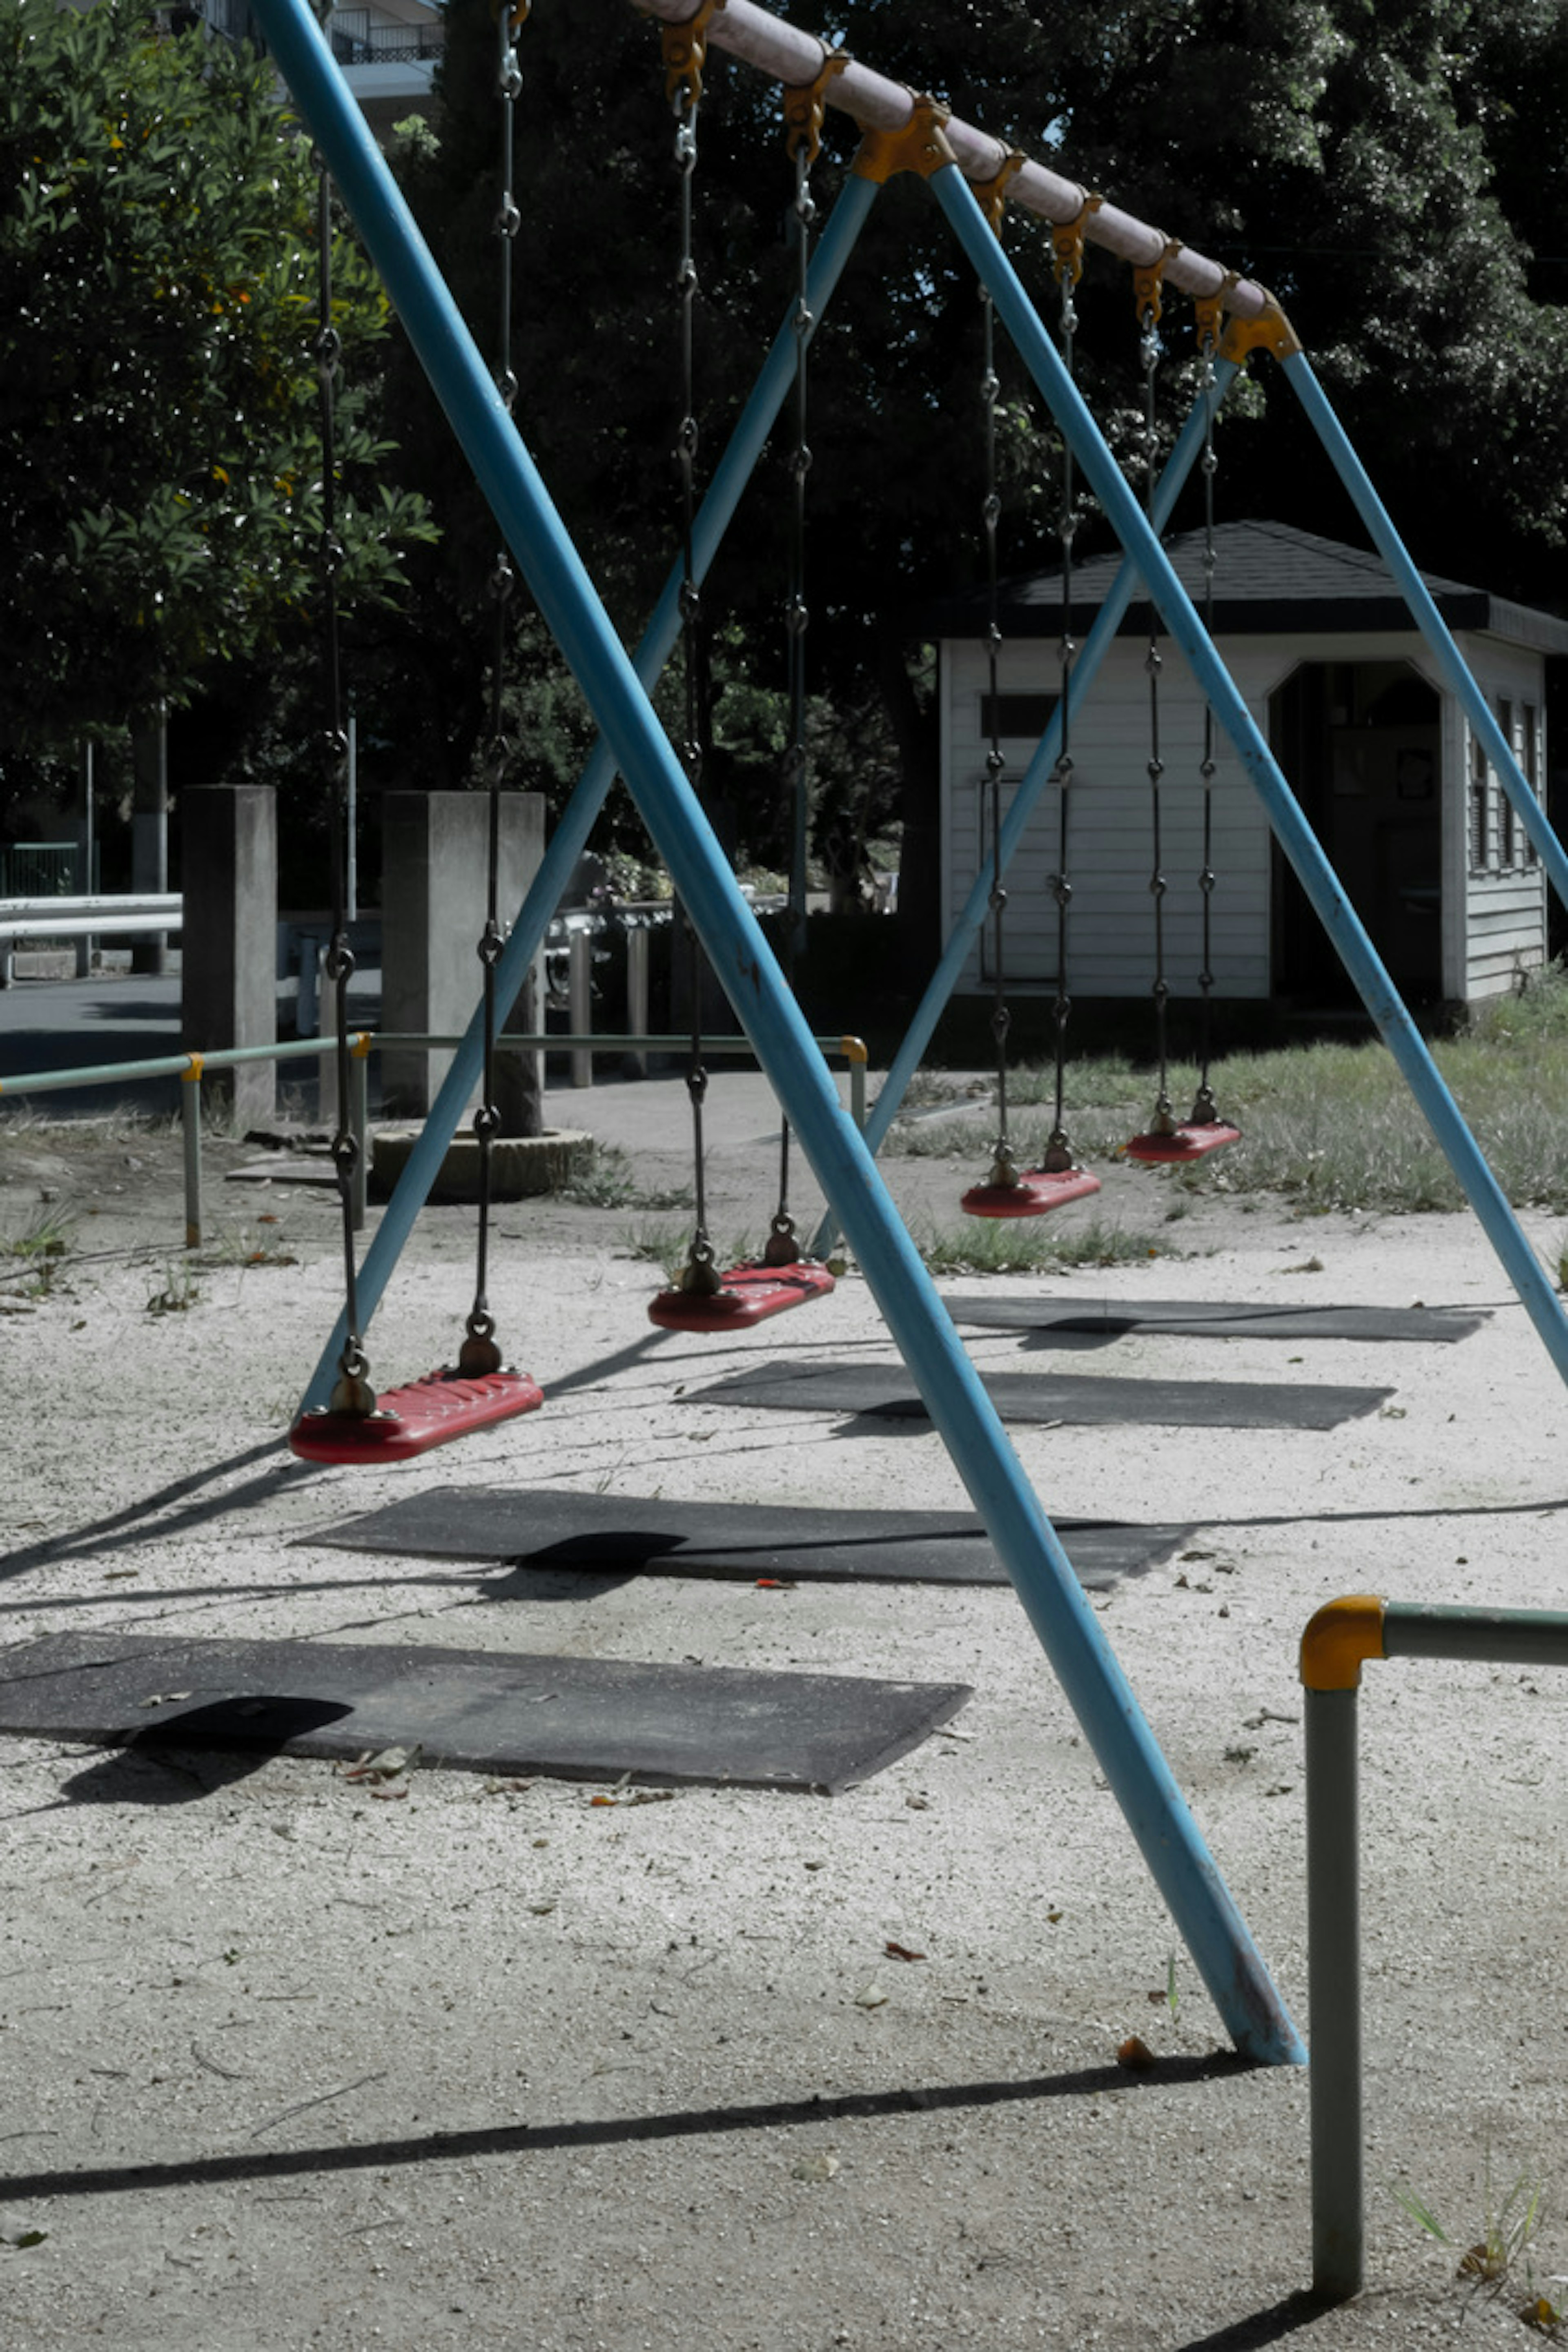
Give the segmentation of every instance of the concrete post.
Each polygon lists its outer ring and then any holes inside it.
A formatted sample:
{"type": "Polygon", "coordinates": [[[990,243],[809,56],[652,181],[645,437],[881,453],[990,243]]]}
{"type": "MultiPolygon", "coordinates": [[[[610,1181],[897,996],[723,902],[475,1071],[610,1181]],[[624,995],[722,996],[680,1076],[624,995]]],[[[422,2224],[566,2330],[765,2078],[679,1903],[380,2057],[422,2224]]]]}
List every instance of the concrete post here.
{"type": "MultiPolygon", "coordinates": [[[[276,1043],[277,817],[275,791],[268,785],[195,787],[182,795],[184,924],[182,973],[182,1043],[186,1051],[202,1053],[276,1043]]],[[[230,1090],[236,1121],[243,1128],[274,1116],[276,1065],[258,1061],[213,1076],[212,1083],[230,1090]]]]}
{"type": "MultiPolygon", "coordinates": [[[[484,927],[489,811],[485,793],[395,792],[383,800],[383,1026],[390,1033],[449,1035],[465,1031],[481,991],[482,972],[477,950],[484,927]]],[[[540,795],[508,793],[501,797],[499,902],[504,923],[522,902],[543,856],[544,810],[540,795]]],[[[387,1051],[382,1057],[383,1103],[389,1117],[423,1118],[430,1109],[452,1059],[450,1049],[387,1051]]],[[[499,1005],[503,1027],[511,1008],[499,1005]]]]}
{"type": "MultiPolygon", "coordinates": [[[[133,781],[132,860],[132,888],[136,895],[163,894],[168,888],[168,725],[166,709],[160,706],[154,716],[132,727],[133,781]]],[[[168,968],[168,942],[165,934],[132,944],[132,969],[138,973],[163,975],[168,968]]]]}

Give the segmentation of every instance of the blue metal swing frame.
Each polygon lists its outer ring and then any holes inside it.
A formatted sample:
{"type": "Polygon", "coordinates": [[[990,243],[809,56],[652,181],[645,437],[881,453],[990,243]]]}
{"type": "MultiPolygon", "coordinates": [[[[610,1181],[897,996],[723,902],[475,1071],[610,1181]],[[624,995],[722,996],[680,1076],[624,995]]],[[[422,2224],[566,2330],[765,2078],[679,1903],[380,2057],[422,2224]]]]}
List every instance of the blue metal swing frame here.
{"type": "MultiPolygon", "coordinates": [[[[756,1052],[1238,2051],[1260,2063],[1300,2063],[1303,2045],[1066,1557],[888,1196],[868,1146],[847,1118],[785,983],[647,698],[650,683],[671,650],[679,583],[672,581],[633,666],[610,623],[304,0],[255,0],[271,51],[363,237],[548,627],[593,708],[603,740],[558,827],[496,975],[498,1003],[513,1000],[614,774],[626,779],[756,1052]]],[[[1125,602],[1141,577],[1232,740],[1289,856],[1475,1207],[1545,1345],[1568,1379],[1568,1321],[1274,761],[956,164],[931,175],[940,205],[1129,552],[1117,589],[1125,602]]],[[[477,1076],[480,1047],[478,1016],[465,1039],[361,1273],[362,1319],[367,1322],[426,1196],[477,1076]]],[[[786,391],[795,359],[793,307],[698,521],[698,563],[709,562],[786,391]]],[[[1483,701],[1466,707],[1560,895],[1568,895],[1568,866],[1483,701]]],[[[875,184],[852,180],[825,231],[814,263],[812,309],[819,318],[875,194],[875,184]]],[[[1321,432],[1321,397],[1303,362],[1289,362],[1295,383],[1321,432]]],[[[1009,856],[1021,835],[1033,799],[1015,796],[1002,847],[1009,856]]],[[[334,1335],[305,1402],[320,1402],[342,1334],[334,1335]]],[[[1056,755],[1043,742],[1030,769],[1037,796],[1056,755]]],[[[1115,631],[1109,605],[1089,642],[1098,656],[1115,631]]],[[[1179,453],[1190,467],[1197,444],[1193,425],[1179,453]]],[[[968,939],[951,942],[943,973],[968,939]]]]}

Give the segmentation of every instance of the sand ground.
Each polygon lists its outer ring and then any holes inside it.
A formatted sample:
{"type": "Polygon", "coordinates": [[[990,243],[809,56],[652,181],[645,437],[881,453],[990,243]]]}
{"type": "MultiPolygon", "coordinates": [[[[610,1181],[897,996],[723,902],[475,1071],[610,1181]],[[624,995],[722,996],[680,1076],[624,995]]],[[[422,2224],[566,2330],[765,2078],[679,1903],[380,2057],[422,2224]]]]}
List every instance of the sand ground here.
{"type": "MultiPolygon", "coordinates": [[[[832,1303],[734,1341],[659,1336],[645,1320],[652,1269],[627,1253],[643,1212],[526,1202],[503,1210],[494,1294],[503,1337],[553,1396],[543,1412],[379,1475],[293,1463],[282,1434],[333,1316],[339,1249],[331,1199],[302,1186],[217,1183],[246,1151],[213,1146],[214,1231],[195,1266],[180,1251],[179,1139],[107,1123],[61,1132],[15,1116],[0,1125],[0,1234],[71,1213],[72,1246],[45,1296],[0,1259],[0,1342],[6,1364],[5,1670],[46,1632],[281,1635],[964,1680],[975,1695],[949,1733],[836,1799],[711,1788],[636,1807],[595,1805],[584,1784],[416,1769],[395,1801],[317,1761],[112,1753],[0,1735],[0,2346],[313,2352],[947,2352],[947,2347],[1406,2347],[1449,2336],[1523,2342],[1524,2260],[1500,2297],[1466,2294],[1455,2263],[1518,2179],[1540,2185],[1536,2281],[1568,2272],[1568,1902],[1564,1895],[1568,1676],[1485,1665],[1372,1667],[1363,1702],[1370,2290],[1352,2307],[1310,2307],[1306,2070],[1241,2068],[1184,1954],[1162,1904],[1016,1599],[1007,1590],[551,1577],[333,1549],[333,1526],[385,1500],[459,1481],[681,1498],[956,1507],[967,1500],[933,1433],[705,1402],[708,1380],[759,1360],[886,1363],[893,1351],[868,1286],[850,1273],[832,1303]],[[1418,2193],[1458,2242],[1430,2243],[1394,2199],[1418,2193]],[[1137,2032],[1162,2063],[1132,2075],[1116,2053],[1137,2032]]],[[[1466,1218],[1313,1218],[1207,1191],[1173,1224],[1170,1178],[1124,1168],[1108,1181],[1103,1213],[1183,1253],[1052,1280],[1082,1295],[1480,1306],[1488,1322],[1457,1347],[1134,1337],[1087,1356],[1032,1353],[1011,1333],[970,1336],[980,1369],[1377,1385],[1388,1402],[1332,1433],[1037,1427],[1014,1433],[1020,1459],[1051,1514],[1194,1522],[1184,1553],[1094,1603],[1290,2011],[1308,2035],[1299,1637],[1312,1610],[1334,1595],[1562,1607],[1568,1398],[1477,1227],[1466,1218]]],[[[384,1380],[440,1361],[467,1306],[470,1217],[429,1212],[371,1334],[384,1380]]],[[[658,1082],[552,1097],[550,1117],[628,1148],[649,1191],[682,1177],[679,1088],[658,1082]]],[[[754,1081],[714,1085],[714,1227],[765,1223],[772,1147],[754,1081]]],[[[891,1161],[900,1203],[952,1223],[957,1164],[891,1161]]],[[[1556,1229],[1525,1221],[1554,1263],[1556,1229]]]]}

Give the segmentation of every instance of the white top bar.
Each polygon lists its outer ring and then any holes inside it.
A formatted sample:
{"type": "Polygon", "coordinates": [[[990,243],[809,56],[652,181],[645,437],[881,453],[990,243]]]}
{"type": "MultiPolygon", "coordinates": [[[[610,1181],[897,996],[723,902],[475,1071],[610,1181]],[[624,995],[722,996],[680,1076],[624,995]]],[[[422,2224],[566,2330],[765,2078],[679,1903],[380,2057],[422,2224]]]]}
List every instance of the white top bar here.
{"type": "MultiPolygon", "coordinates": [[[[707,41],[795,89],[814,83],[824,58],[823,43],[749,0],[726,0],[709,22],[707,41]]],[[[914,109],[910,89],[854,60],[826,84],[826,100],[868,130],[896,131],[908,122],[914,109]]],[[[1105,203],[1085,223],[1085,237],[1131,263],[1147,266],[1157,260],[1166,247],[1167,234],[1105,203]]],[[[1088,192],[1031,160],[1007,183],[1007,198],[1057,224],[1077,219],[1088,192]]],[[[982,183],[994,178],[1010,151],[1005,143],[953,117],[945,131],[966,178],[982,183]]],[[[1183,246],[1166,263],[1164,280],[1188,293],[1208,297],[1219,291],[1228,274],[1221,265],[1183,246]]],[[[1226,295],[1226,310],[1241,318],[1257,318],[1268,304],[1267,290],[1249,280],[1239,279],[1226,295]]],[[[689,22],[694,13],[690,0],[632,0],[640,12],[668,23],[689,22]]]]}

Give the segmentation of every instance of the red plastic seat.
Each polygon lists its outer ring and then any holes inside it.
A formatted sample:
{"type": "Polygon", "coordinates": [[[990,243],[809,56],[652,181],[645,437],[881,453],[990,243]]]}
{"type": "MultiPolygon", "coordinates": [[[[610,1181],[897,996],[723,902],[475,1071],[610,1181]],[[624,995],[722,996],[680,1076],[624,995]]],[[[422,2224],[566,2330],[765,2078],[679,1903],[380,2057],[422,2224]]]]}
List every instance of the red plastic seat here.
{"type": "Polygon", "coordinates": [[[1125,1148],[1125,1157],[1152,1164],[1177,1164],[1196,1160],[1215,1150],[1239,1139],[1240,1130],[1225,1120],[1182,1124],[1167,1134],[1152,1132],[1133,1138],[1125,1148]]]}
{"type": "Polygon", "coordinates": [[[1088,1171],[1075,1168],[1054,1172],[1039,1169],[1021,1171],[1016,1183],[987,1182],[973,1187],[963,1195],[961,1205],[964,1213],[976,1217],[998,1219],[1038,1216],[1075,1200],[1093,1195],[1100,1190],[1100,1179],[1088,1171]]]}
{"type": "Polygon", "coordinates": [[[650,1321],[666,1329],[714,1333],[748,1327],[833,1291],[836,1280],[826,1265],[812,1259],[777,1265],[757,1263],[739,1265],[721,1274],[718,1291],[688,1290],[677,1286],[659,1291],[647,1306],[650,1321]]]}
{"type": "Polygon", "coordinates": [[[290,1432],[289,1447],[303,1461],[350,1465],[405,1459],[491,1424],[540,1408],[543,1393],[529,1375],[506,1370],[471,1379],[444,1369],[380,1396],[375,1412],[368,1416],[325,1410],[302,1414],[290,1432]]]}

